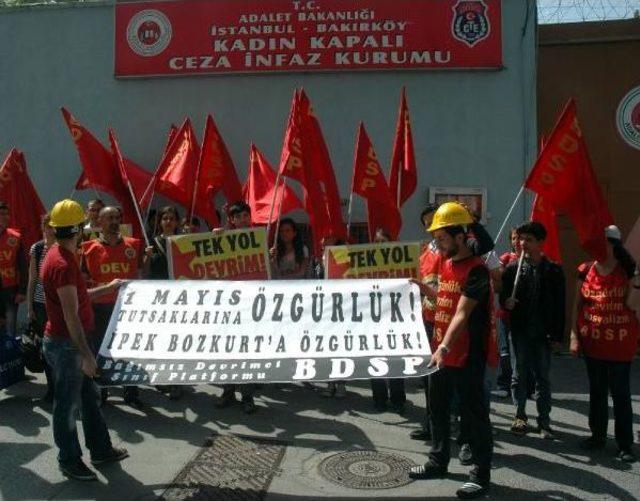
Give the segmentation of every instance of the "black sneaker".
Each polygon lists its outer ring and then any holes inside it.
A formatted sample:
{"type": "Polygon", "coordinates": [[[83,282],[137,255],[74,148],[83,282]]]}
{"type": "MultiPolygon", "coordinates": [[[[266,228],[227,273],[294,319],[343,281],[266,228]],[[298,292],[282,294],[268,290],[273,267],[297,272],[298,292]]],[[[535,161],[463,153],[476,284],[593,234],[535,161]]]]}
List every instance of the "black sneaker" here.
{"type": "Polygon", "coordinates": [[[233,404],[237,401],[234,392],[229,392],[227,393],[223,393],[221,397],[216,401],[215,406],[217,408],[225,408],[233,404]]]}
{"type": "Polygon", "coordinates": [[[458,456],[459,460],[462,465],[472,465],[473,461],[472,453],[470,445],[465,443],[461,447],[458,456]]]}
{"type": "Polygon", "coordinates": [[[469,481],[463,484],[456,492],[457,497],[461,499],[475,499],[481,497],[487,493],[489,488],[487,484],[483,485],[479,483],[469,481]]]}
{"type": "Polygon", "coordinates": [[[625,450],[620,450],[616,456],[617,458],[618,459],[624,462],[629,463],[634,463],[637,459],[635,455],[631,449],[623,449],[625,450]]]}
{"type": "Polygon", "coordinates": [[[103,387],[100,389],[101,397],[101,406],[104,406],[107,402],[109,395],[109,390],[107,387],[103,387]]]}
{"type": "Polygon", "coordinates": [[[179,386],[172,386],[168,394],[169,401],[170,400],[174,400],[172,401],[179,400],[183,395],[183,389],[179,386]]]}
{"type": "Polygon", "coordinates": [[[409,471],[409,478],[416,479],[427,479],[442,478],[447,475],[447,468],[445,468],[436,464],[431,461],[426,461],[428,462],[423,465],[412,467],[409,471]]]}
{"type": "Polygon", "coordinates": [[[430,430],[427,428],[420,428],[422,429],[413,430],[410,434],[410,438],[416,440],[428,441],[432,438],[430,430]]]}
{"type": "Polygon", "coordinates": [[[96,456],[91,458],[92,465],[96,466],[108,463],[121,461],[129,456],[128,451],[123,448],[112,448],[108,453],[96,456]]]}
{"type": "Polygon", "coordinates": [[[134,408],[139,409],[143,408],[144,407],[144,403],[139,399],[137,395],[133,394],[134,395],[125,395],[123,401],[124,399],[124,403],[134,408]]]}
{"type": "Polygon", "coordinates": [[[246,414],[252,414],[256,412],[257,408],[254,402],[253,398],[251,398],[242,401],[243,408],[243,412],[246,414]]]}
{"type": "Polygon", "coordinates": [[[606,445],[606,439],[592,436],[580,442],[580,448],[584,450],[590,451],[603,449],[606,445]]]}
{"type": "Polygon", "coordinates": [[[377,412],[385,412],[387,408],[387,407],[386,403],[382,402],[374,402],[374,410],[377,412]]]}
{"type": "Polygon", "coordinates": [[[76,463],[70,464],[65,464],[59,463],[59,468],[63,475],[68,478],[76,480],[85,481],[97,481],[97,475],[91,470],[79,459],[76,463]]]}

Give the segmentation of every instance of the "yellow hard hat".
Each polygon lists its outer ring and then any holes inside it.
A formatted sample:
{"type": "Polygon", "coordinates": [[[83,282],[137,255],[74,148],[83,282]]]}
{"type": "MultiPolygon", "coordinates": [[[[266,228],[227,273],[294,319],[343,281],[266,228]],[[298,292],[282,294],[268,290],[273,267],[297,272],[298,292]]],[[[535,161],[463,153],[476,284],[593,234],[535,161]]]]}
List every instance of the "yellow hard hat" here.
{"type": "Polygon", "coordinates": [[[52,209],[50,215],[51,215],[50,226],[55,228],[77,226],[85,221],[85,214],[81,205],[75,201],[69,199],[65,199],[56,203],[52,209]]]}
{"type": "Polygon", "coordinates": [[[433,217],[432,223],[428,229],[429,233],[446,227],[467,225],[473,223],[474,220],[468,210],[461,204],[457,202],[447,202],[440,205],[433,217]]]}

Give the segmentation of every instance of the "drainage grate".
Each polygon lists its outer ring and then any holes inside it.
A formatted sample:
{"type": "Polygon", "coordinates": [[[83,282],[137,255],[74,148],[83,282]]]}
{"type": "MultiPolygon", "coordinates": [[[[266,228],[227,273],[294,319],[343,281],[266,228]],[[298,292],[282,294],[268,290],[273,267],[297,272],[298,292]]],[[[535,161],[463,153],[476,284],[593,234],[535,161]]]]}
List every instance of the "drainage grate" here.
{"type": "Polygon", "coordinates": [[[408,484],[412,481],[408,476],[409,469],[417,464],[402,456],[374,451],[354,451],[333,455],[323,460],[318,467],[321,475],[332,482],[345,487],[356,489],[384,489],[393,488],[408,484]]]}
{"type": "Polygon", "coordinates": [[[219,435],[209,438],[205,445],[193,460],[189,462],[160,498],[167,501],[230,501],[234,500],[253,501],[262,501],[275,474],[279,473],[279,467],[284,455],[285,447],[282,443],[268,439],[248,438],[226,435],[219,435]]]}

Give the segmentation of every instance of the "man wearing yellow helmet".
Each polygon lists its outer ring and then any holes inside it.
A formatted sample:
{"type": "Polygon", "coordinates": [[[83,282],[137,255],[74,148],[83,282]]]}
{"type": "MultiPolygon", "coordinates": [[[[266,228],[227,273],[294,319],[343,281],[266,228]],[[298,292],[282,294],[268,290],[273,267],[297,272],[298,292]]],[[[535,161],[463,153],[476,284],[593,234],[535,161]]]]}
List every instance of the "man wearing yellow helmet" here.
{"type": "Polygon", "coordinates": [[[487,342],[490,332],[491,287],[489,273],[482,259],[474,254],[467,244],[468,228],[474,222],[472,217],[462,205],[450,201],[439,207],[428,230],[432,233],[437,247],[443,258],[439,271],[438,289],[436,298],[435,329],[431,344],[433,354],[430,364],[441,369],[430,376],[429,403],[431,414],[432,447],[426,464],[410,469],[410,477],[420,479],[441,478],[446,476],[450,457],[450,413],[451,397],[455,390],[460,400],[461,428],[465,431],[471,447],[474,465],[470,473],[470,479],[457,492],[458,498],[471,499],[484,495],[489,487],[493,443],[488,411],[484,393],[484,380],[487,352],[487,342]]]}
{"type": "Polygon", "coordinates": [[[76,249],[82,234],[82,225],[85,218],[83,209],[76,201],[64,200],[55,204],[51,212],[50,226],[55,230],[56,244],[49,249],[42,264],[41,275],[48,319],[43,346],[44,355],[52,370],[54,388],[53,425],[54,440],[59,450],[58,459],[60,469],[65,476],[79,480],[97,480],[96,475],[82,462],[76,424],[76,412],[80,410],[86,444],[91,454],[91,462],[95,465],[121,460],[129,455],[125,449],[114,449],[99,405],[100,399],[98,387],[93,380],[99,370],[87,338],[93,328],[94,322],[91,299],[115,291],[122,284],[122,280],[115,280],[108,284],[88,290],[76,259],[76,249]]]}

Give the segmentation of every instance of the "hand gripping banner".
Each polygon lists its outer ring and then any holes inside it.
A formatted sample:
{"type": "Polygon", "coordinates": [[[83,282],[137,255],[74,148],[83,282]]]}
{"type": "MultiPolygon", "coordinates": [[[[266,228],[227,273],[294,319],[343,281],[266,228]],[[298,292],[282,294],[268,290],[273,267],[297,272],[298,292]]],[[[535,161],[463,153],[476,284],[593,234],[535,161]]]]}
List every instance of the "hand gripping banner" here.
{"type": "Polygon", "coordinates": [[[98,356],[101,384],[108,385],[134,384],[187,384],[258,383],[412,377],[427,375],[431,354],[422,319],[419,289],[406,279],[360,280],[290,281],[132,281],[121,290],[98,356]]]}

